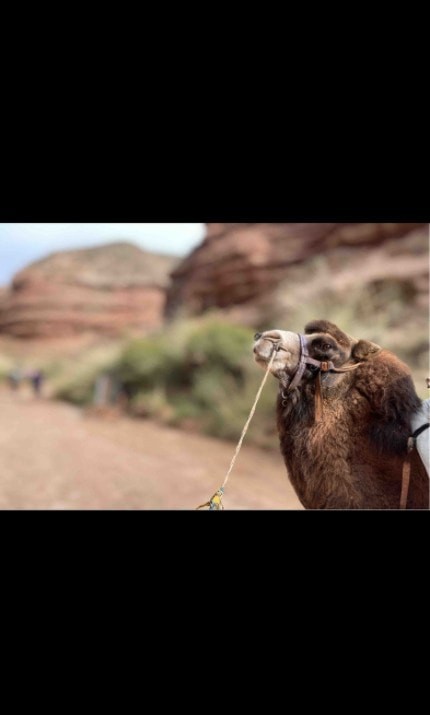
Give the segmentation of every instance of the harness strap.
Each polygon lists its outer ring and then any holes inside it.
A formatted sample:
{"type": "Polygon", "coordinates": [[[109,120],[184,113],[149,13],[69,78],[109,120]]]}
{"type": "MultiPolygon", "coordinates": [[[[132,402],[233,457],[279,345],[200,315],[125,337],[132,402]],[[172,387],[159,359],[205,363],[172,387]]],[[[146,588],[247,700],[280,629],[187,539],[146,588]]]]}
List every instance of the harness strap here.
{"type": "Polygon", "coordinates": [[[412,438],[414,440],[414,444],[415,443],[417,439],[426,429],[430,428],[430,423],[425,423],[420,427],[413,433],[412,438]]]}
{"type": "Polygon", "coordinates": [[[288,389],[291,390],[298,386],[302,378],[306,368],[306,365],[309,364],[320,367],[320,362],[315,360],[309,356],[308,348],[306,339],[304,335],[299,334],[301,348],[299,365],[291,383],[290,384],[288,389]]]}
{"type": "Polygon", "coordinates": [[[323,405],[322,394],[321,377],[321,373],[319,372],[316,378],[315,395],[315,422],[320,422],[323,418],[323,405]]]}
{"type": "Polygon", "coordinates": [[[400,502],[400,510],[404,510],[406,509],[409,490],[410,483],[411,461],[410,452],[404,462],[402,472],[402,482],[400,502]]]}
{"type": "Polygon", "coordinates": [[[307,365],[310,365],[317,368],[319,371],[326,372],[345,373],[356,369],[362,365],[361,362],[343,367],[337,369],[332,361],[322,361],[312,358],[309,354],[306,336],[299,333],[301,350],[300,351],[300,359],[298,367],[289,386],[288,386],[287,391],[291,391],[299,385],[303,376],[307,365]]]}
{"type": "Polygon", "coordinates": [[[339,373],[343,373],[351,371],[356,369],[362,365],[363,364],[362,362],[356,363],[352,365],[346,366],[342,368],[338,368],[334,367],[333,362],[332,364],[331,362],[327,364],[330,365],[329,370],[333,372],[339,373]]]}
{"type": "MultiPolygon", "coordinates": [[[[317,369],[317,373],[315,383],[315,421],[318,422],[323,419],[323,407],[322,390],[321,373],[326,372],[345,373],[357,369],[362,363],[358,363],[339,368],[336,368],[332,361],[322,361],[312,358],[309,354],[307,340],[305,335],[299,334],[300,343],[300,358],[298,367],[290,384],[286,384],[281,381],[281,385],[286,388],[286,393],[290,392],[299,385],[301,381],[306,368],[309,365],[317,369]]],[[[288,396],[281,390],[284,401],[288,396]]]]}

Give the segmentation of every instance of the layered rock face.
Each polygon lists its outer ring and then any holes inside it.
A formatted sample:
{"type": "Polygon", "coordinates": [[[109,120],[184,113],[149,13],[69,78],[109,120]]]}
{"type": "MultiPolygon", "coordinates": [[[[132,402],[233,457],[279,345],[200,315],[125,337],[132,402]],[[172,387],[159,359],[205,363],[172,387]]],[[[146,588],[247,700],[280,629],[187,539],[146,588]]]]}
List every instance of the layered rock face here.
{"type": "MultiPolygon", "coordinates": [[[[207,234],[205,239],[173,272],[165,312],[169,318],[180,312],[184,314],[199,314],[211,308],[227,308],[255,301],[274,292],[281,283],[290,278],[294,280],[296,266],[304,265],[316,256],[323,256],[329,269],[340,275],[344,268],[358,262],[361,269],[363,260],[375,274],[375,278],[384,276],[392,270],[397,274],[402,272],[402,248],[414,273],[426,271],[425,252],[428,247],[426,224],[374,223],[341,224],[337,223],[290,224],[286,223],[238,224],[207,224],[207,234]],[[379,271],[375,269],[374,251],[382,248],[390,254],[389,265],[379,265],[379,271]]],[[[311,283],[313,269],[309,276],[311,283]]]]}
{"type": "Polygon", "coordinates": [[[110,336],[116,336],[132,329],[146,331],[159,327],[162,323],[166,292],[170,272],[177,263],[177,258],[149,253],[129,243],[116,243],[89,249],[59,252],[33,264],[16,275],[10,288],[0,296],[0,334],[23,338],[39,338],[62,337],[89,332],[110,336]]]}
{"type": "Polygon", "coordinates": [[[169,319],[211,311],[215,313],[222,312],[222,317],[260,331],[273,327],[300,331],[308,321],[317,318],[329,319],[351,334],[364,336],[390,349],[415,369],[415,378],[422,387],[428,372],[429,279],[429,224],[408,223],[302,224],[267,224],[208,224],[206,239],[173,271],[166,307],[166,315],[169,319]]]}

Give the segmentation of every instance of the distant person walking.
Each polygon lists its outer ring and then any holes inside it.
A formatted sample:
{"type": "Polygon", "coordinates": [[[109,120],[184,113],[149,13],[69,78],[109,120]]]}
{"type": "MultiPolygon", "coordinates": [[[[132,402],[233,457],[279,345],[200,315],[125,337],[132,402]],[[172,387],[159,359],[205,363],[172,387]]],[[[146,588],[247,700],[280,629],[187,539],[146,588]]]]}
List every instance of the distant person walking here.
{"type": "Polygon", "coordinates": [[[38,397],[40,395],[44,377],[43,372],[38,369],[31,372],[30,379],[33,387],[34,395],[38,397]]]}

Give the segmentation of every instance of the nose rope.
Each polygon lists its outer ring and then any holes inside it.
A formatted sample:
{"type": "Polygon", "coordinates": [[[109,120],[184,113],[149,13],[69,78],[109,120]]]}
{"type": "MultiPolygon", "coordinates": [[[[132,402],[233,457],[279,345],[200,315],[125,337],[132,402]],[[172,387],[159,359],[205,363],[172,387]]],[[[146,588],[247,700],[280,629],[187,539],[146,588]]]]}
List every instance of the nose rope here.
{"type": "Polygon", "coordinates": [[[228,471],[222,486],[223,489],[227,483],[234,466],[236,460],[242,446],[243,441],[255,412],[258,402],[260,398],[268,376],[277,352],[276,346],[274,347],[267,369],[257,394],[251,411],[243,429],[240,439],[233,457],[228,471]]]}
{"type": "Polygon", "coordinates": [[[267,366],[266,372],[264,376],[248,418],[243,429],[229,468],[223,483],[219,490],[215,493],[211,499],[197,508],[197,510],[207,507],[211,510],[219,510],[223,509],[222,499],[224,492],[226,486],[235,464],[237,458],[241,449],[243,441],[255,412],[256,408],[264,387],[278,349],[277,345],[274,345],[271,357],[267,366]]]}

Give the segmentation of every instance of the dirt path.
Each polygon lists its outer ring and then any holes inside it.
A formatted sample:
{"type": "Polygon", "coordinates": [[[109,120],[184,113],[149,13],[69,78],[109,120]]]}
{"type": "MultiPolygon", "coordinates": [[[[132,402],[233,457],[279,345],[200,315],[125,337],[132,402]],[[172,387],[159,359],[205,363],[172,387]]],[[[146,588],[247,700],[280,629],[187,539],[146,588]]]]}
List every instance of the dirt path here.
{"type": "MultiPolygon", "coordinates": [[[[86,417],[78,410],[68,405],[42,400],[38,401],[27,395],[14,395],[6,391],[0,391],[0,509],[192,509],[209,498],[222,482],[234,452],[234,445],[205,437],[167,428],[148,421],[135,421],[125,418],[109,421],[86,417]]],[[[224,502],[226,509],[301,509],[300,505],[289,483],[280,455],[266,453],[245,443],[231,477],[224,502]]]]}

